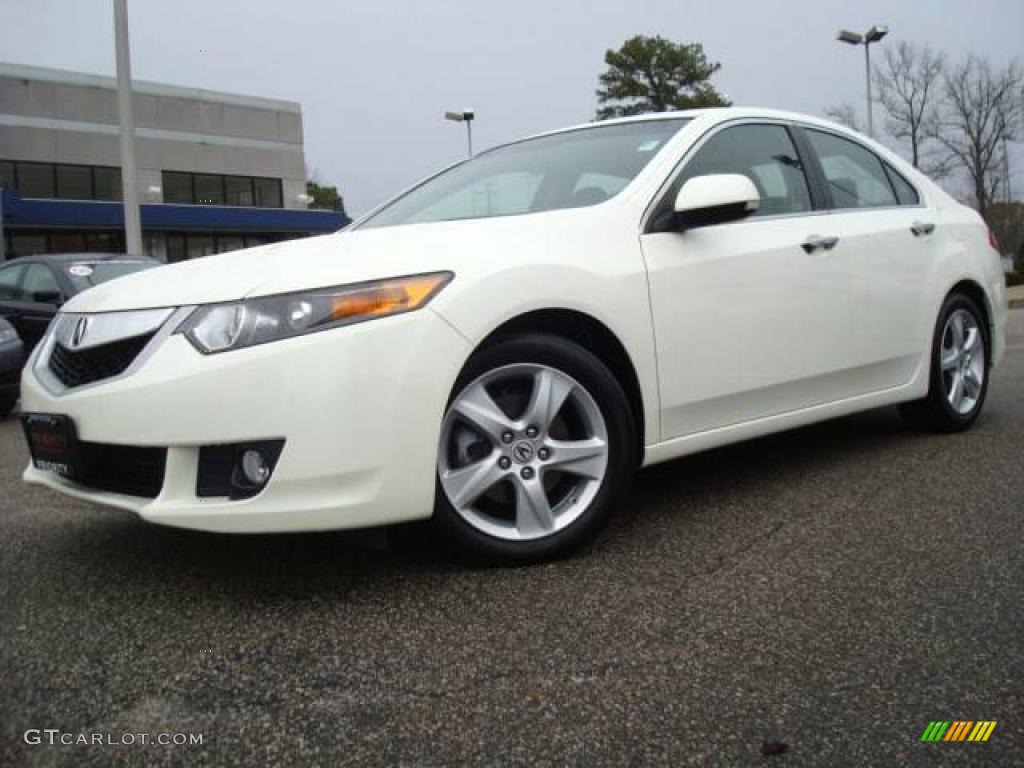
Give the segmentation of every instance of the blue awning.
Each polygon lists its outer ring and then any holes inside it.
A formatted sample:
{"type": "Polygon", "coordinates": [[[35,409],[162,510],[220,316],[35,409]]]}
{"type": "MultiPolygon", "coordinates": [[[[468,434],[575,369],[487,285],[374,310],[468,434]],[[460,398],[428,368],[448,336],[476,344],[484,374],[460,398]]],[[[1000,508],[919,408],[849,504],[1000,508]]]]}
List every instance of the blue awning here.
{"type": "MultiPolygon", "coordinates": [[[[335,231],[347,225],[351,220],[344,213],[322,210],[286,209],[230,206],[164,204],[141,204],[142,229],[152,230],[322,233],[335,231]]],[[[3,227],[62,228],[92,228],[123,229],[123,205],[119,202],[23,198],[12,189],[3,188],[3,227]]]]}

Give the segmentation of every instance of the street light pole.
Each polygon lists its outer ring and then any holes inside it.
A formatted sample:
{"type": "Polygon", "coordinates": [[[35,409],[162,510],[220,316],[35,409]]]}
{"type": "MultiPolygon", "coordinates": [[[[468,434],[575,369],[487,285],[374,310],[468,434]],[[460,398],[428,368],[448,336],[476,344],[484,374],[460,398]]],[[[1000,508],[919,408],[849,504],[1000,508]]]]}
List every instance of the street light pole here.
{"type": "Polygon", "coordinates": [[[473,157],[472,133],[471,125],[475,117],[474,110],[468,108],[458,111],[447,111],[444,118],[456,122],[465,122],[467,130],[467,146],[469,159],[473,157]]]}
{"type": "Polygon", "coordinates": [[[874,137],[873,110],[873,105],[871,83],[870,44],[865,41],[864,46],[866,75],[867,123],[869,137],[874,137]]]}
{"type": "Polygon", "coordinates": [[[871,82],[870,45],[881,40],[888,32],[888,27],[883,25],[876,25],[863,34],[841,29],[837,36],[838,40],[847,44],[864,46],[865,56],[867,112],[867,124],[868,134],[874,138],[873,105],[871,82]]]}
{"type": "Polygon", "coordinates": [[[143,255],[135,149],[129,41],[126,0],[114,0],[115,41],[118,94],[118,108],[120,131],[121,172],[124,216],[125,248],[126,254],[143,255]]]}

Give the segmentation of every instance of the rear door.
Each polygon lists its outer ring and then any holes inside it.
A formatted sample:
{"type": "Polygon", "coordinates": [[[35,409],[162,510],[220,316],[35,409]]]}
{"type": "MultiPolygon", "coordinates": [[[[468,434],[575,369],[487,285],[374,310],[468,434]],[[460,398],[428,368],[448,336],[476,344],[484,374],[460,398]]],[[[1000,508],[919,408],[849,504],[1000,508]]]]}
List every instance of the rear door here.
{"type": "Polygon", "coordinates": [[[851,138],[816,128],[801,128],[807,146],[817,161],[829,199],[829,215],[823,216],[822,226],[840,239],[835,251],[843,255],[848,268],[847,293],[855,308],[849,345],[851,367],[855,370],[865,393],[899,386],[911,380],[927,350],[932,328],[925,326],[926,317],[920,310],[920,293],[926,281],[937,240],[935,213],[923,205],[916,189],[891,166],[870,149],[851,138]]]}

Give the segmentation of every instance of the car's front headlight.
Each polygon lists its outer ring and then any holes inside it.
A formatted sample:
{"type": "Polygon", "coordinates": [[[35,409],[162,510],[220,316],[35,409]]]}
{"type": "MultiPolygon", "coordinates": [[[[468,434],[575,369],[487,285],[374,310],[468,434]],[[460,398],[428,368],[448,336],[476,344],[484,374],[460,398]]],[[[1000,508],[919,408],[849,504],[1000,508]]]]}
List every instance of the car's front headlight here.
{"type": "Polygon", "coordinates": [[[452,272],[440,272],[257,298],[229,303],[200,306],[177,328],[202,354],[212,354],[256,345],[414,310],[426,305],[453,277],[452,272]]]}

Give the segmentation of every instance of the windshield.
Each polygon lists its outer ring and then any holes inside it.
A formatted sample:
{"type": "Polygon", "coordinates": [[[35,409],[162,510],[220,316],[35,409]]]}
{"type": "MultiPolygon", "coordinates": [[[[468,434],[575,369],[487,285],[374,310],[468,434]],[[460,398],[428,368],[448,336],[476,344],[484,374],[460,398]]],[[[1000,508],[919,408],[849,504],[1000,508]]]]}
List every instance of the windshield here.
{"type": "Polygon", "coordinates": [[[77,293],[99,284],[126,275],[156,266],[156,262],[139,260],[115,260],[93,261],[84,260],[75,262],[66,266],[66,273],[74,286],[77,293]]]}
{"type": "Polygon", "coordinates": [[[432,178],[391,203],[361,224],[360,229],[416,223],[513,215],[595,205],[613,197],[637,175],[673,135],[687,122],[688,118],[675,118],[590,127],[526,140],[487,151],[432,178]]]}

